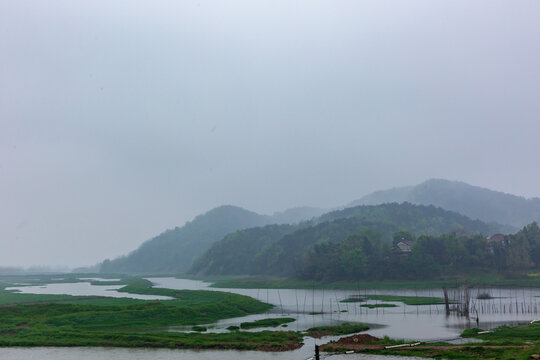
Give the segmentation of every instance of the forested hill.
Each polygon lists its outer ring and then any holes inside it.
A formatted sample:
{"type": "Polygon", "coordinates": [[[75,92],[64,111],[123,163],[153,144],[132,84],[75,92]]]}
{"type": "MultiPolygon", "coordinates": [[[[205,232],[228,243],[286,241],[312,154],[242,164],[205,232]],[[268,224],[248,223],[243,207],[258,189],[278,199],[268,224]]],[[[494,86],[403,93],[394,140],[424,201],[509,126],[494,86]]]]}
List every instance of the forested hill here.
{"type": "MultiPolygon", "coordinates": [[[[303,279],[321,281],[354,280],[423,280],[444,277],[470,276],[476,274],[483,274],[495,271],[509,275],[515,275],[538,271],[540,267],[540,229],[536,223],[531,223],[514,235],[508,235],[489,241],[482,235],[471,235],[467,236],[452,234],[433,236],[422,235],[416,239],[408,252],[402,252],[396,247],[380,242],[380,235],[369,230],[354,234],[338,244],[323,242],[312,247],[297,265],[296,276],[303,279]]],[[[412,240],[410,234],[400,232],[395,234],[395,242],[404,237],[412,240]]]]}
{"type": "Polygon", "coordinates": [[[271,217],[262,215],[233,206],[221,206],[197,217],[192,221],[187,223],[182,227],[168,230],[142,244],[139,248],[127,255],[111,261],[105,260],[101,266],[101,272],[112,273],[170,273],[186,271],[191,265],[194,259],[201,254],[216,241],[222,239],[226,234],[241,229],[265,225],[272,221],[271,217]]]}
{"type": "Polygon", "coordinates": [[[298,266],[311,248],[316,244],[325,242],[340,243],[350,236],[360,231],[371,230],[380,234],[383,242],[390,243],[394,232],[405,230],[415,235],[438,235],[447,233],[468,234],[481,233],[488,236],[501,231],[501,227],[487,224],[477,220],[475,221],[457,213],[430,206],[415,205],[407,203],[401,204],[394,203],[375,206],[361,206],[328,213],[315,220],[298,225],[299,229],[269,227],[249,230],[230,235],[207,251],[195,264],[191,272],[201,274],[247,274],[254,275],[261,274],[285,276],[295,276],[298,270],[298,266]],[[243,259],[252,259],[245,262],[229,263],[230,259],[234,259],[235,254],[241,254],[243,259]]]}
{"type": "Polygon", "coordinates": [[[438,206],[448,210],[455,211],[474,219],[479,219],[486,222],[493,222],[511,225],[516,229],[532,222],[540,220],[540,198],[528,199],[467,184],[462,182],[437,179],[432,179],[415,186],[396,188],[384,191],[377,191],[349,204],[349,206],[366,205],[374,205],[395,202],[408,202],[417,204],[438,206]]]}
{"type": "Polygon", "coordinates": [[[271,216],[258,214],[235,206],[226,205],[218,207],[198,216],[192,221],[187,223],[183,226],[168,230],[142,244],[139,248],[125,256],[112,260],[106,260],[101,264],[100,271],[104,273],[138,273],[159,274],[184,272],[192,265],[193,261],[213,244],[228,234],[238,230],[278,223],[295,223],[302,220],[308,220],[321,213],[323,209],[304,207],[289,209],[271,216]]]}
{"type": "Polygon", "coordinates": [[[189,272],[193,274],[251,274],[255,272],[259,262],[259,254],[270,245],[281,239],[285,235],[293,232],[301,226],[284,224],[282,225],[270,225],[262,227],[257,227],[238,231],[228,235],[222,240],[217,242],[200,257],[194,263],[189,272]]]}

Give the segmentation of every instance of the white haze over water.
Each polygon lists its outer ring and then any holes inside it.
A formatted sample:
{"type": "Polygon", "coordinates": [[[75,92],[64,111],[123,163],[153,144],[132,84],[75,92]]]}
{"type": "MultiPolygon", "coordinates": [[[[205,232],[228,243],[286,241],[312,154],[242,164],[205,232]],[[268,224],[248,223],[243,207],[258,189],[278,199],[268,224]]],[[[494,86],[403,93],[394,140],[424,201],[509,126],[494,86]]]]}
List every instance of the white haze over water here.
{"type": "Polygon", "coordinates": [[[432,177],[454,179],[527,197],[540,196],[540,141],[540,1],[333,1],[56,1],[2,0],[0,8],[0,266],[26,265],[87,265],[128,252],[148,238],[221,204],[235,204],[264,214],[298,205],[329,207],[342,205],[374,190],[418,183],[432,177]]]}

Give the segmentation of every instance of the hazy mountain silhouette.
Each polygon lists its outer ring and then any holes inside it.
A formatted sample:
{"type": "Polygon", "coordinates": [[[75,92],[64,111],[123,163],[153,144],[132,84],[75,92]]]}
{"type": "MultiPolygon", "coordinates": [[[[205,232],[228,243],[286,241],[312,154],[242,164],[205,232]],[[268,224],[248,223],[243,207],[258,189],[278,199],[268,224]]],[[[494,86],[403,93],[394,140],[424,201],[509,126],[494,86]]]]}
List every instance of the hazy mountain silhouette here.
{"type": "Polygon", "coordinates": [[[529,199],[484,188],[467,184],[463,182],[438,179],[432,179],[415,186],[400,187],[382,191],[378,191],[365,196],[358,200],[352,202],[347,206],[372,205],[394,202],[409,202],[415,204],[432,205],[463,214],[473,219],[477,219],[487,222],[493,222],[511,225],[516,228],[520,228],[531,222],[540,220],[540,198],[529,199]]]}
{"type": "Polygon", "coordinates": [[[168,230],[142,244],[139,248],[125,256],[112,260],[106,260],[101,264],[100,271],[110,273],[176,273],[185,271],[192,265],[193,261],[213,244],[228,234],[238,230],[278,223],[295,223],[305,219],[310,219],[324,210],[306,207],[289,209],[271,216],[258,214],[235,206],[226,205],[215,208],[187,223],[183,226],[168,230]]]}

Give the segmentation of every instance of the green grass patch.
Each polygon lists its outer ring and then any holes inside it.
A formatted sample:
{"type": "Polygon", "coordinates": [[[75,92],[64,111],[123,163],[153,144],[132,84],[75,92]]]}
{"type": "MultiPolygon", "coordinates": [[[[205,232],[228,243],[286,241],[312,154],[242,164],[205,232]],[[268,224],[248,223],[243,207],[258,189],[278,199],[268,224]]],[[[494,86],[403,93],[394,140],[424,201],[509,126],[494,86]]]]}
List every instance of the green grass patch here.
{"type": "Polygon", "coordinates": [[[506,344],[510,345],[525,342],[536,341],[540,344],[540,323],[531,324],[520,326],[502,326],[492,330],[490,332],[482,334],[477,334],[483,330],[475,328],[466,330],[460,335],[463,337],[472,337],[482,339],[485,343],[502,345],[500,344],[506,344]]]}
{"type": "MultiPolygon", "coordinates": [[[[534,324],[522,326],[503,326],[495,329],[488,333],[483,334],[479,334],[482,330],[477,328],[465,330],[461,336],[464,337],[472,337],[482,339],[483,343],[462,345],[452,345],[444,343],[430,344],[425,344],[421,347],[408,347],[397,349],[365,349],[360,351],[371,354],[424,357],[441,359],[501,359],[505,360],[516,359],[530,359],[532,354],[540,354],[540,324],[534,324]]],[[[380,345],[392,344],[401,342],[394,340],[385,338],[385,340],[381,340],[380,345]]],[[[345,345],[341,350],[348,350],[345,345]]],[[[328,344],[330,348],[332,344],[328,344]]]]}
{"type": "Polygon", "coordinates": [[[196,279],[215,282],[210,287],[223,288],[247,288],[302,289],[346,289],[350,290],[367,289],[422,289],[448,287],[454,287],[466,284],[473,286],[501,286],[524,287],[540,287],[540,276],[528,276],[527,274],[513,275],[493,273],[475,274],[468,276],[462,275],[450,276],[438,279],[428,280],[387,280],[367,281],[363,280],[351,281],[320,282],[290,278],[258,277],[222,277],[218,276],[202,278],[190,277],[190,279],[196,279]]]}
{"type": "Polygon", "coordinates": [[[323,336],[340,335],[344,335],[364,331],[370,329],[367,325],[360,323],[350,323],[346,322],[339,325],[331,326],[322,326],[309,328],[306,332],[308,336],[319,338],[323,336]]]}
{"type": "Polygon", "coordinates": [[[339,301],[342,303],[354,303],[365,302],[366,300],[367,299],[360,297],[355,296],[339,301]]]}
{"type": "MultiPolygon", "coordinates": [[[[169,333],[157,330],[169,326],[192,325],[194,331],[201,331],[205,328],[201,324],[212,323],[222,319],[244,316],[268,311],[272,306],[246,296],[216,291],[205,291],[158,289],[128,285],[130,291],[135,290],[151,294],[165,294],[174,298],[173,300],[149,301],[120,298],[81,299],[77,301],[11,306],[0,306],[0,346],[110,346],[133,347],[208,348],[282,350],[299,347],[302,339],[301,334],[283,331],[252,333],[235,332],[228,334],[169,333]]],[[[19,301],[22,294],[6,294],[4,291],[3,296],[15,296],[19,301]]],[[[39,295],[39,299],[46,300],[52,298],[39,295]]]]}
{"type": "Polygon", "coordinates": [[[0,305],[4,305],[21,303],[44,302],[63,300],[70,300],[83,299],[87,297],[79,297],[67,295],[61,295],[39,294],[30,294],[22,293],[11,291],[0,290],[0,305]]]}
{"type": "Polygon", "coordinates": [[[197,325],[192,327],[192,330],[198,332],[205,332],[207,331],[207,327],[203,326],[199,326],[197,325]]]}
{"type": "Polygon", "coordinates": [[[407,305],[427,305],[444,304],[444,299],[436,297],[424,297],[392,295],[367,295],[366,298],[373,300],[392,302],[401,302],[407,305]]]}
{"type": "Polygon", "coordinates": [[[296,320],[293,318],[268,318],[266,319],[258,320],[251,322],[244,322],[240,324],[240,328],[245,329],[257,328],[264,327],[275,327],[288,323],[293,322],[296,320]]]}
{"type": "Polygon", "coordinates": [[[65,330],[61,332],[44,329],[37,331],[21,327],[8,336],[0,336],[0,347],[10,346],[89,346],[163,348],[204,349],[226,349],[279,351],[295,349],[301,347],[302,335],[289,331],[238,332],[209,334],[197,333],[157,332],[150,333],[92,331],[65,330]]]}
{"type": "Polygon", "coordinates": [[[98,286],[115,285],[123,285],[137,287],[148,288],[152,287],[152,282],[146,279],[141,278],[137,277],[126,277],[128,278],[123,278],[119,280],[94,280],[89,283],[92,285],[98,286]]]}
{"type": "Polygon", "coordinates": [[[382,308],[397,307],[397,305],[393,304],[379,303],[381,304],[366,304],[360,305],[361,307],[370,308],[368,309],[382,308]]]}

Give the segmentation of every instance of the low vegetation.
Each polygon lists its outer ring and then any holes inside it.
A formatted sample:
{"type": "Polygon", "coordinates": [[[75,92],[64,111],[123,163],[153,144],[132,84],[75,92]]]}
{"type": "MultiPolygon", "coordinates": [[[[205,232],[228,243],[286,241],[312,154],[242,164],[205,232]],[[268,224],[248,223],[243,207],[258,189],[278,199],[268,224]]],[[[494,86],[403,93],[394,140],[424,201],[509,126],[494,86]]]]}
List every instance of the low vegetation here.
{"type": "Polygon", "coordinates": [[[203,326],[199,326],[197,325],[192,327],[192,331],[201,332],[206,332],[208,330],[207,327],[203,326]]]}
{"type": "Polygon", "coordinates": [[[354,303],[365,302],[366,300],[366,298],[354,296],[340,301],[342,303],[354,303]]]}
{"type": "Polygon", "coordinates": [[[444,304],[444,299],[436,297],[424,297],[393,295],[367,295],[366,298],[373,300],[383,301],[390,302],[401,302],[407,305],[415,306],[416,305],[427,305],[444,304]]]}
{"type": "Polygon", "coordinates": [[[370,328],[364,324],[360,323],[351,323],[345,322],[341,324],[333,326],[324,326],[314,327],[310,328],[306,331],[309,336],[319,338],[324,336],[339,335],[344,335],[364,331],[370,328]]]}
{"type": "Polygon", "coordinates": [[[488,332],[484,333],[479,329],[471,329],[463,332],[462,337],[474,337],[484,341],[480,343],[474,343],[462,345],[453,345],[445,343],[427,344],[420,344],[414,347],[384,348],[388,345],[402,344],[403,341],[388,339],[379,339],[364,335],[343,338],[336,342],[332,342],[323,346],[324,351],[335,352],[353,351],[372,354],[451,359],[501,359],[505,360],[514,359],[531,359],[533,354],[540,354],[540,324],[531,324],[517,327],[503,326],[488,332]]]}
{"type": "Polygon", "coordinates": [[[398,306],[394,304],[380,303],[378,304],[365,304],[359,305],[362,307],[372,309],[379,308],[383,308],[396,307],[398,306]]]}
{"type": "MultiPolygon", "coordinates": [[[[104,346],[137,347],[198,348],[251,349],[274,351],[289,350],[301,347],[302,335],[295,332],[276,331],[248,332],[235,331],[230,333],[206,335],[197,333],[207,329],[203,324],[212,323],[222,319],[244,316],[268,311],[272,306],[246,296],[224,292],[163,289],[151,287],[151,283],[143,279],[131,279],[121,291],[127,292],[169,296],[172,300],[149,301],[124,298],[74,297],[59,295],[46,295],[22,294],[0,290],[0,299],[4,300],[0,308],[0,346],[104,346]],[[163,328],[179,325],[188,326],[195,332],[189,333],[165,332],[163,328]]],[[[279,325],[290,320],[279,319],[279,325]]]]}
{"type": "Polygon", "coordinates": [[[292,322],[296,321],[295,320],[294,318],[266,318],[268,319],[255,320],[257,321],[249,322],[244,322],[240,324],[240,328],[245,329],[257,328],[266,327],[278,327],[278,326],[292,322]]]}
{"type": "MultiPolygon", "coordinates": [[[[448,287],[455,287],[462,284],[481,287],[490,286],[531,287],[540,287],[540,276],[532,276],[528,273],[520,274],[504,274],[491,271],[486,271],[481,274],[447,274],[436,279],[422,280],[355,280],[321,281],[307,280],[295,278],[255,277],[250,276],[230,278],[224,277],[212,277],[214,283],[210,286],[214,288],[269,289],[339,289],[356,290],[361,293],[365,290],[374,289],[384,289],[388,290],[401,289],[422,289],[448,287]]],[[[196,279],[196,277],[190,277],[196,279]]]]}

